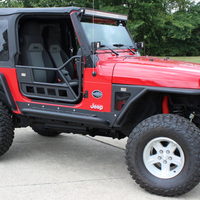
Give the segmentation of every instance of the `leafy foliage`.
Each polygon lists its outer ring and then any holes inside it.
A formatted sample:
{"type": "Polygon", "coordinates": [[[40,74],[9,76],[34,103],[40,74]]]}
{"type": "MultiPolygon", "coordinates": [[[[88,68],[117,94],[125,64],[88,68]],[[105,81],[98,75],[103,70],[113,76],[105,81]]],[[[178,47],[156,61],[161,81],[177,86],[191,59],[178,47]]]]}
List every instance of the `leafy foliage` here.
{"type": "Polygon", "coordinates": [[[188,0],[94,0],[94,5],[92,0],[31,0],[6,0],[0,3],[0,7],[57,7],[72,6],[85,7],[103,10],[113,12],[127,14],[129,18],[127,25],[131,34],[135,41],[144,41],[145,43],[144,54],[152,55],[185,56],[200,55],[200,3],[196,4],[188,0]]]}

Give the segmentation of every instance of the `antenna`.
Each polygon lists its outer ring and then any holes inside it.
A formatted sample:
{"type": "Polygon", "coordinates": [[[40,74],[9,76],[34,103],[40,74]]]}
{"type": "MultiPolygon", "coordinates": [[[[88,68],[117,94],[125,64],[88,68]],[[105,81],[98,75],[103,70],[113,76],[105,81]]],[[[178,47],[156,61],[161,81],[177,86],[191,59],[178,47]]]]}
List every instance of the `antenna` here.
{"type": "MultiPolygon", "coordinates": [[[[95,63],[94,55],[95,51],[94,44],[94,11],[93,14],[93,45],[92,43],[93,47],[92,50],[93,48],[93,70],[92,75],[94,78],[97,74],[94,70],[94,61],[95,63]]],[[[93,1],[93,12],[94,10],[94,0],[93,1]]]]}

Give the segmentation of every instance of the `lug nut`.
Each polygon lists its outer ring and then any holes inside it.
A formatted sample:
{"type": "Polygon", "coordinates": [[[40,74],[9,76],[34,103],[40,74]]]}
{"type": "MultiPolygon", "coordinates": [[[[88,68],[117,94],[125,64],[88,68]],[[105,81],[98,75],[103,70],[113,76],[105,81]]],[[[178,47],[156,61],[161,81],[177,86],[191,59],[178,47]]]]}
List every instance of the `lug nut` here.
{"type": "Polygon", "coordinates": [[[170,160],[172,160],[172,157],[167,158],[170,160]]]}
{"type": "Polygon", "coordinates": [[[165,152],[168,154],[171,152],[168,150],[165,152]]]}
{"type": "Polygon", "coordinates": [[[168,162],[165,160],[162,162],[165,164],[168,162]]]}
{"type": "Polygon", "coordinates": [[[158,156],[158,160],[161,160],[161,158],[162,157],[158,156]]]}
{"type": "Polygon", "coordinates": [[[162,150],[159,151],[162,155],[163,151],[162,150]]]}

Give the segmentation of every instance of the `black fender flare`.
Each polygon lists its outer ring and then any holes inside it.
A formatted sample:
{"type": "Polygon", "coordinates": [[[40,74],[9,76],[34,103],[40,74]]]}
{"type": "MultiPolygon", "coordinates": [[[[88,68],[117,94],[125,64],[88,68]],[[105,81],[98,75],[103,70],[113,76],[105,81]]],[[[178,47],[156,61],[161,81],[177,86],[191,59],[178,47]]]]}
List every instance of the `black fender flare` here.
{"type": "Polygon", "coordinates": [[[9,108],[7,109],[13,110],[17,110],[17,107],[11,92],[7,81],[4,75],[5,74],[0,73],[0,100],[9,108]]]}
{"type": "Polygon", "coordinates": [[[143,96],[149,92],[154,92],[166,94],[175,94],[194,95],[199,95],[200,97],[200,90],[198,89],[193,89],[175,88],[160,87],[146,86],[139,86],[123,85],[117,84],[112,87],[114,91],[120,91],[120,88],[129,88],[129,92],[134,94],[130,100],[126,103],[119,114],[114,123],[114,127],[120,127],[121,120],[124,118],[127,112],[134,103],[139,100],[143,98],[143,96]]]}

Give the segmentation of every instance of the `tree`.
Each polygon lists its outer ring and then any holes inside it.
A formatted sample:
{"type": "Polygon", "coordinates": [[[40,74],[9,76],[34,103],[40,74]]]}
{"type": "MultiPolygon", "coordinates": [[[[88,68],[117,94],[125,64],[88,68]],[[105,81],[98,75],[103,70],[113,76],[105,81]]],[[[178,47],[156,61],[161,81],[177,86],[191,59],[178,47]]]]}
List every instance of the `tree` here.
{"type": "Polygon", "coordinates": [[[1,7],[57,7],[72,6],[92,8],[107,11],[125,14],[128,15],[129,21],[128,19],[127,25],[131,34],[135,41],[141,41],[145,42],[144,54],[153,55],[200,55],[200,3],[196,4],[187,0],[84,0],[86,1],[78,0],[11,0],[7,0],[0,4],[1,7]]]}

